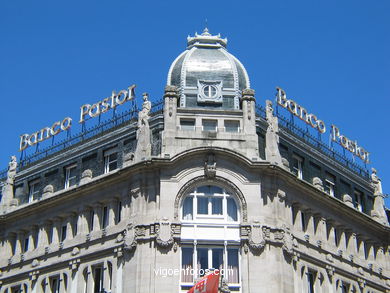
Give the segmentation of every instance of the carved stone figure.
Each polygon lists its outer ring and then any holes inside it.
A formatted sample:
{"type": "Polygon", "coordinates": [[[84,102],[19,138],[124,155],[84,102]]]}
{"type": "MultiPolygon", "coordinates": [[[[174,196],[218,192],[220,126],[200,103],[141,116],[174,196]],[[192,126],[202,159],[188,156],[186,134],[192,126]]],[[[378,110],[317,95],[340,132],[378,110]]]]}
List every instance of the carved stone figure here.
{"type": "Polygon", "coordinates": [[[6,183],[12,185],[14,184],[14,182],[16,174],[17,165],[16,156],[11,156],[11,161],[9,163],[7,177],[6,183]]]}
{"type": "Polygon", "coordinates": [[[372,170],[371,179],[371,183],[374,188],[374,195],[381,194],[382,194],[382,187],[380,178],[377,175],[377,170],[374,168],[370,169],[372,170]]]}
{"type": "Polygon", "coordinates": [[[135,161],[139,161],[144,158],[147,158],[151,156],[151,138],[149,125],[149,121],[150,116],[149,115],[151,108],[151,103],[148,99],[148,94],[144,92],[143,97],[144,101],[142,105],[142,109],[139,113],[138,118],[137,143],[135,155],[135,161]]]}
{"type": "Polygon", "coordinates": [[[279,130],[278,123],[278,118],[273,115],[273,106],[271,101],[267,100],[266,103],[266,119],[268,123],[268,126],[266,134],[266,158],[272,163],[276,163],[282,166],[282,159],[280,154],[278,145],[279,143],[279,138],[278,134],[279,130]]]}
{"type": "Polygon", "coordinates": [[[216,163],[214,154],[210,154],[207,156],[207,160],[205,162],[204,170],[205,172],[205,176],[208,178],[214,178],[216,174],[216,163]]]}
{"type": "Polygon", "coordinates": [[[323,191],[324,191],[323,184],[322,180],[318,177],[313,177],[312,182],[314,186],[315,187],[320,190],[323,191]]]}

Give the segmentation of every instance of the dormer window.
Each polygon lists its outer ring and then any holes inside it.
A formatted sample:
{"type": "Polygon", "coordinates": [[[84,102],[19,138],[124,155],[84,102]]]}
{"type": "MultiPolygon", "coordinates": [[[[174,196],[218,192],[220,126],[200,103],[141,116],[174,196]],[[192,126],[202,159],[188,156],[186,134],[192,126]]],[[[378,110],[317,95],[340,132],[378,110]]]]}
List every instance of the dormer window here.
{"type": "Polygon", "coordinates": [[[207,85],[203,87],[203,92],[204,96],[210,99],[215,98],[217,94],[217,88],[213,85],[207,85]]]}
{"type": "Polygon", "coordinates": [[[198,102],[203,103],[216,103],[221,104],[222,102],[222,81],[206,81],[198,80],[198,102]]]}

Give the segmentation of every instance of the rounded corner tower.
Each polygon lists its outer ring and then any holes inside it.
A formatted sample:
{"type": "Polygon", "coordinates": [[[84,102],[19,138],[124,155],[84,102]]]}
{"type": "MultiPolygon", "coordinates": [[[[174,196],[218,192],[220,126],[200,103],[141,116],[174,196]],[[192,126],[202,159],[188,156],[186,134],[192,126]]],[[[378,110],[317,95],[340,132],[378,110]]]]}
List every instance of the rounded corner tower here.
{"type": "Polygon", "coordinates": [[[167,79],[167,85],[171,86],[175,86],[179,89],[180,97],[179,107],[196,108],[214,108],[236,110],[240,109],[240,100],[241,94],[244,89],[250,88],[250,83],[248,75],[245,68],[240,61],[226,50],[227,39],[223,39],[218,35],[211,35],[206,28],[201,35],[195,34],[195,37],[187,37],[187,49],[176,58],[170,67],[167,79]]]}

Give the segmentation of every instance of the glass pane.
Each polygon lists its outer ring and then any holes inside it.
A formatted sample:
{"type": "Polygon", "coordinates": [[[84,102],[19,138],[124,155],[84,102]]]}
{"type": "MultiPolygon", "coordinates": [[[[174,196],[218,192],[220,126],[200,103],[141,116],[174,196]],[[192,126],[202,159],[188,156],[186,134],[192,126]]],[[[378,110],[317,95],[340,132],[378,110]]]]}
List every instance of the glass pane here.
{"type": "Polygon", "coordinates": [[[205,272],[205,270],[209,268],[208,263],[208,249],[206,248],[198,248],[197,251],[197,269],[200,274],[200,276],[203,276],[205,272]]]}
{"type": "Polygon", "coordinates": [[[198,214],[202,214],[207,215],[208,213],[208,198],[206,197],[198,197],[197,200],[197,212],[198,214]]]}
{"type": "Polygon", "coordinates": [[[202,186],[198,188],[197,191],[199,193],[209,194],[210,192],[210,186],[202,186]]]}
{"type": "Polygon", "coordinates": [[[222,188],[215,186],[210,186],[210,193],[213,194],[223,194],[223,192],[222,188]]]}
{"type": "Polygon", "coordinates": [[[237,221],[237,207],[234,199],[232,198],[227,198],[227,205],[228,221],[237,221]]]}
{"type": "Polygon", "coordinates": [[[230,283],[239,283],[239,266],[238,253],[238,249],[229,249],[227,250],[228,256],[228,264],[227,271],[225,274],[225,278],[227,278],[229,284],[230,283]]]}
{"type": "Polygon", "coordinates": [[[222,269],[223,257],[223,249],[221,248],[213,248],[212,251],[212,268],[215,269],[222,269]]]}
{"type": "Polygon", "coordinates": [[[193,282],[193,248],[182,248],[182,263],[181,278],[182,282],[193,282]]]}
{"type": "Polygon", "coordinates": [[[222,198],[213,198],[211,199],[212,203],[212,214],[215,215],[222,215],[222,198]]]}
{"type": "Polygon", "coordinates": [[[205,131],[216,131],[217,121],[215,120],[203,120],[202,122],[204,132],[205,131]]]}
{"type": "Polygon", "coordinates": [[[193,218],[193,198],[191,197],[186,197],[183,204],[183,211],[182,218],[185,220],[192,220],[193,218]]]}
{"type": "Polygon", "coordinates": [[[239,121],[225,121],[224,126],[225,124],[225,131],[228,132],[239,132],[239,121]]]}

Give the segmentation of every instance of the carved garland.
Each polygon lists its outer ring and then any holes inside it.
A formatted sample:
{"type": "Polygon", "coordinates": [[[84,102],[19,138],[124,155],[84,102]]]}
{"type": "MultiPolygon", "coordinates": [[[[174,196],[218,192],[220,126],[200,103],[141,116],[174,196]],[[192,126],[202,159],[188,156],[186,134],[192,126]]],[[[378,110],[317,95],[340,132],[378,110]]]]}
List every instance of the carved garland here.
{"type": "Polygon", "coordinates": [[[215,176],[215,177],[212,181],[205,176],[200,176],[193,179],[184,184],[178,193],[176,197],[174,207],[175,207],[174,214],[174,219],[178,221],[180,204],[183,198],[189,193],[191,189],[193,189],[198,186],[203,185],[210,185],[219,184],[223,186],[232,191],[234,195],[236,195],[240,203],[241,217],[242,222],[247,222],[247,206],[246,201],[244,196],[238,187],[228,180],[224,178],[219,176],[215,176]]]}

